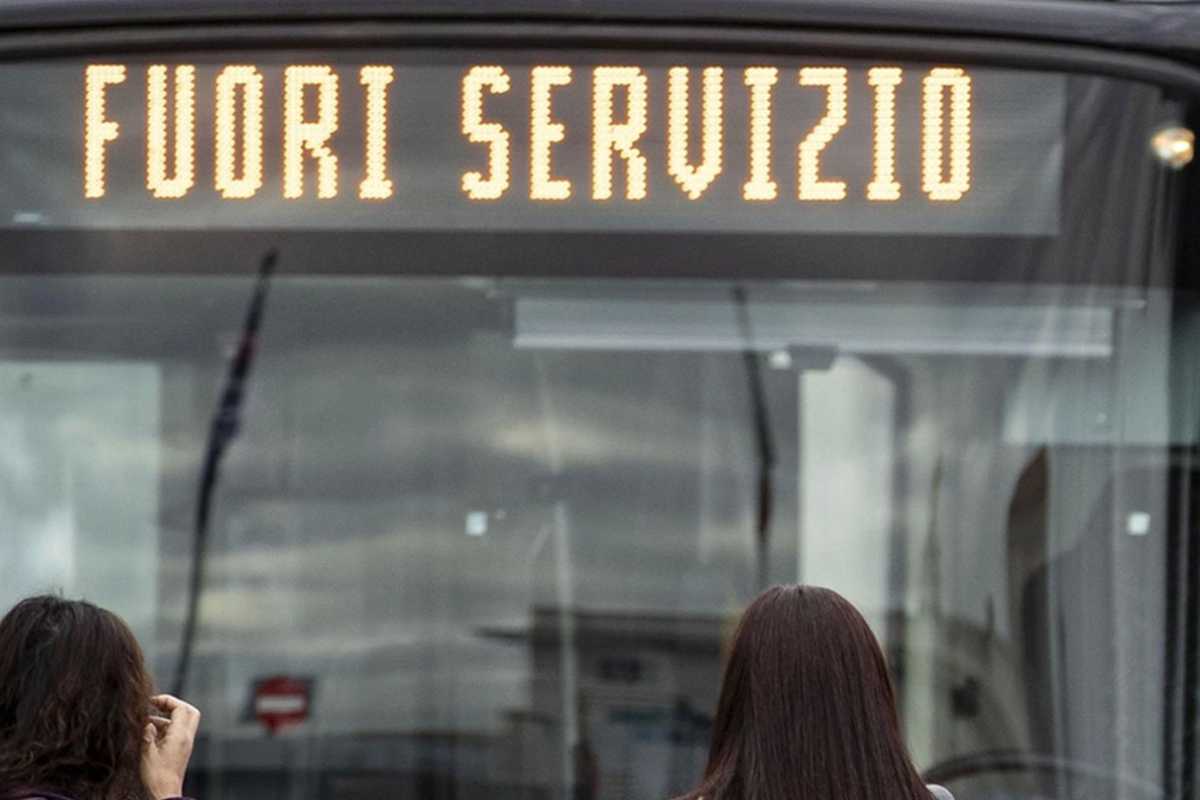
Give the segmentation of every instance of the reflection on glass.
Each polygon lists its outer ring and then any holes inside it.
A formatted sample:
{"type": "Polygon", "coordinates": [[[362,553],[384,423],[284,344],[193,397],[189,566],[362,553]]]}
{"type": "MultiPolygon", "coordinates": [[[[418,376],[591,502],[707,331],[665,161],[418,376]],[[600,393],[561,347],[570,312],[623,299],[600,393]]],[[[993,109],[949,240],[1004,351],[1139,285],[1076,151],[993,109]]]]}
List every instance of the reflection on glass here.
{"type": "MultiPolygon", "coordinates": [[[[758,577],[832,585],[863,607],[895,666],[909,740],[918,761],[966,797],[1157,797],[1163,758],[1167,535],[1173,507],[1167,359],[1172,328],[1170,295],[1004,286],[803,287],[760,283],[747,287],[748,325],[740,325],[730,285],[283,277],[276,278],[238,436],[228,452],[217,492],[189,697],[206,712],[194,790],[206,798],[667,798],[692,785],[703,768],[723,649],[758,577]],[[769,545],[760,552],[754,540],[761,468],[745,351],[756,358],[775,452],[769,545]],[[307,713],[271,729],[264,714],[289,704],[288,692],[306,692],[307,713]]],[[[180,649],[199,463],[251,285],[247,278],[0,278],[0,498],[0,603],[53,586],[114,606],[136,625],[165,684],[180,649]]]]}

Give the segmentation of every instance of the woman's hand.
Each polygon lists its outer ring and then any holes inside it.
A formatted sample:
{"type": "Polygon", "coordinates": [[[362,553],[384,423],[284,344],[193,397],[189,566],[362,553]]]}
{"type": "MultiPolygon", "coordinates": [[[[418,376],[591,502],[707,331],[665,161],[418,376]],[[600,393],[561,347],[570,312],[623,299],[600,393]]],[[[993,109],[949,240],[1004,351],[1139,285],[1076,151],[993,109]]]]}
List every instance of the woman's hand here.
{"type": "Polygon", "coordinates": [[[182,796],[184,775],[189,761],[201,715],[196,708],[170,695],[159,695],[151,699],[151,705],[157,710],[163,712],[164,716],[152,716],[144,731],[144,740],[141,764],[141,777],[146,788],[156,800],[182,796]]]}

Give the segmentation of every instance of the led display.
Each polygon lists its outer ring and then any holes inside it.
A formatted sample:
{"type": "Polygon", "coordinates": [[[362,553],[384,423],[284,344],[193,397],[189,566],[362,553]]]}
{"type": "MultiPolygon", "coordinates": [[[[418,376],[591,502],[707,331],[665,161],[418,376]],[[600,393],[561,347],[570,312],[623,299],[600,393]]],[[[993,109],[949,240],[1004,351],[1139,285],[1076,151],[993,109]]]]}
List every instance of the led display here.
{"type": "Polygon", "coordinates": [[[957,65],[812,58],[742,59],[611,53],[473,53],[470,60],[406,52],[363,59],[255,54],[228,60],[110,58],[87,62],[13,66],[0,71],[0,134],[9,137],[0,177],[8,190],[0,203],[0,224],[124,228],[346,228],[403,229],[986,233],[1052,235],[1057,231],[1064,105],[1062,77],[957,65]]]}

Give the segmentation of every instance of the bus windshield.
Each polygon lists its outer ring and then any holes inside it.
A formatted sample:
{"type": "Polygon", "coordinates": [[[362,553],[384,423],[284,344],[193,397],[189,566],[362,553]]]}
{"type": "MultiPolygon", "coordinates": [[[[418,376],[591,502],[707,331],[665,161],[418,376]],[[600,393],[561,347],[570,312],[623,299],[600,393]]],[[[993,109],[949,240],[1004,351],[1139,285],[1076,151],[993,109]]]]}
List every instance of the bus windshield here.
{"type": "Polygon", "coordinates": [[[963,798],[1165,798],[1196,755],[1173,743],[1195,720],[1196,671],[1183,656],[1188,600],[1177,592],[1187,555],[1198,306],[1175,277],[1187,105],[1158,86],[1110,77],[814,54],[504,50],[162,52],[0,64],[0,570],[0,608],[45,589],[91,598],[131,620],[162,688],[180,691],[206,715],[192,775],[201,797],[662,800],[695,786],[704,768],[722,661],[740,612],[761,587],[787,581],[831,586],[861,607],[890,658],[908,744],[920,768],[963,798]]]}

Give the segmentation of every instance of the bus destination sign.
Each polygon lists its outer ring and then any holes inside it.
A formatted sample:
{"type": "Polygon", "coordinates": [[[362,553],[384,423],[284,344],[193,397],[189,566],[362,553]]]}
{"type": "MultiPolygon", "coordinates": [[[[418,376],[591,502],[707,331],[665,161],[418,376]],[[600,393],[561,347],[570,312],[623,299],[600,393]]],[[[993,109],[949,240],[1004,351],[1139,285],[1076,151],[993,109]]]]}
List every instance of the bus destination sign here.
{"type": "Polygon", "coordinates": [[[1065,88],[1060,77],[962,66],[810,59],[737,61],[685,58],[543,54],[535,59],[497,52],[467,63],[408,54],[351,63],[328,57],[145,60],[112,58],[84,63],[12,67],[0,73],[0,129],[24,138],[21,160],[0,164],[0,178],[10,190],[0,205],[2,225],[119,228],[291,228],[833,232],[1052,235],[1057,231],[1065,88]]]}

